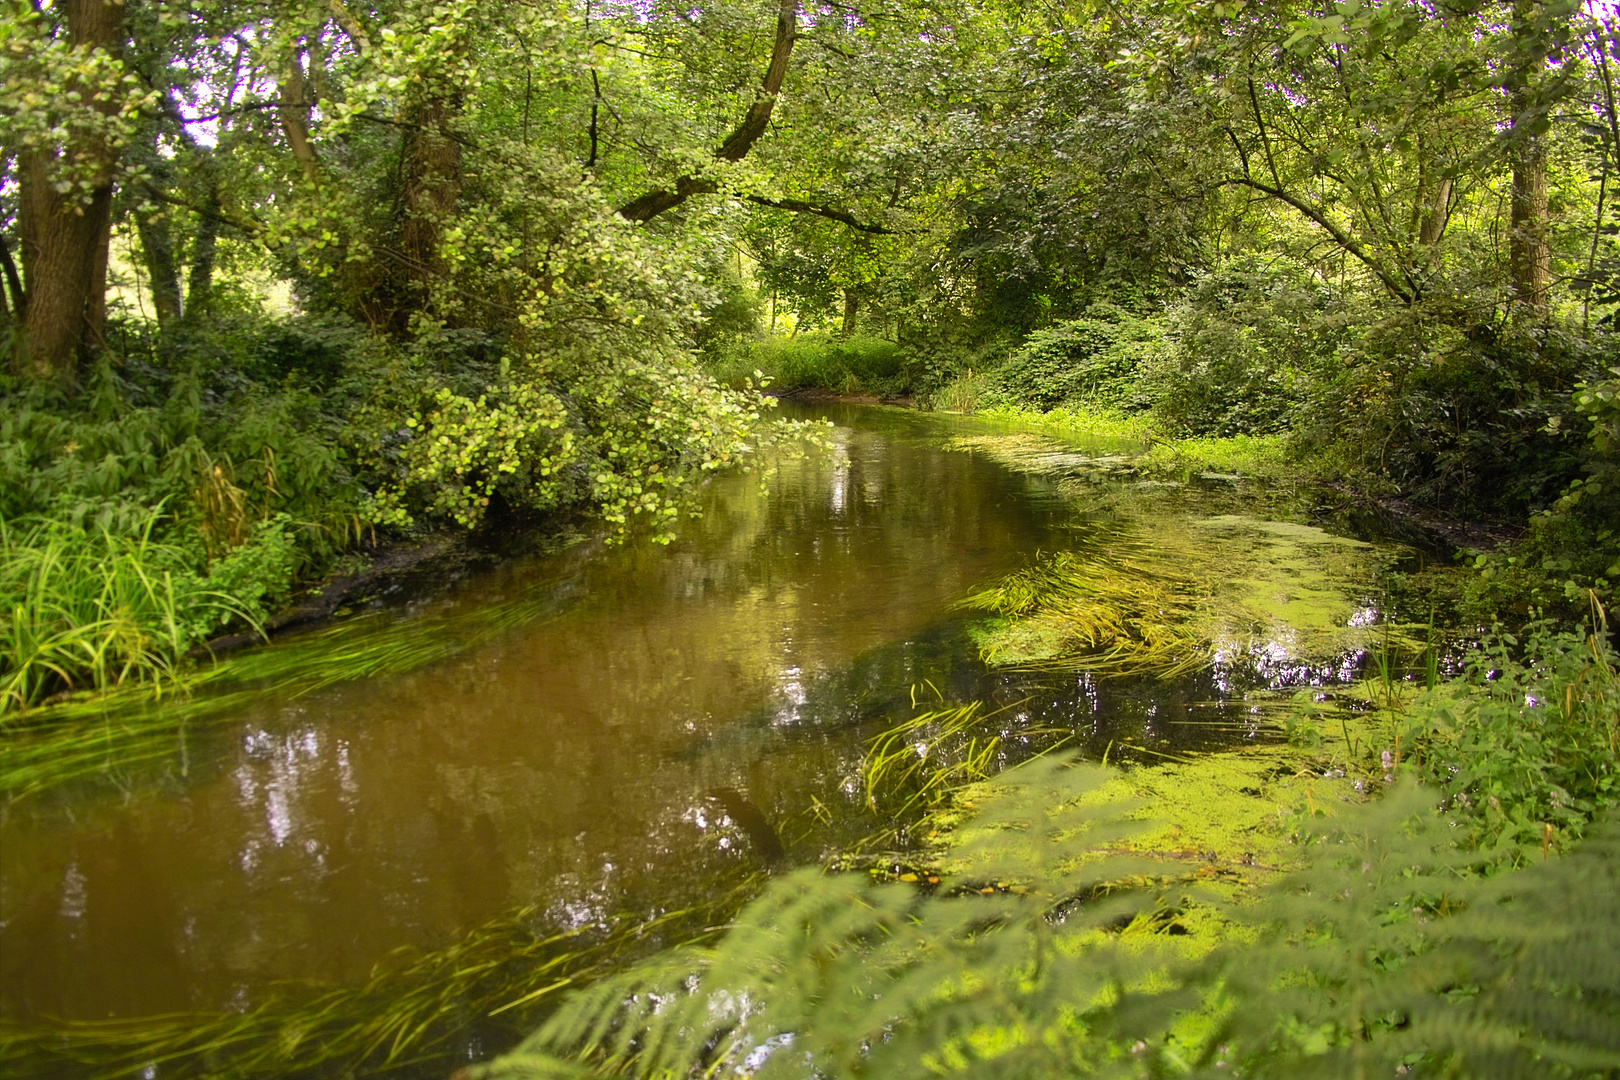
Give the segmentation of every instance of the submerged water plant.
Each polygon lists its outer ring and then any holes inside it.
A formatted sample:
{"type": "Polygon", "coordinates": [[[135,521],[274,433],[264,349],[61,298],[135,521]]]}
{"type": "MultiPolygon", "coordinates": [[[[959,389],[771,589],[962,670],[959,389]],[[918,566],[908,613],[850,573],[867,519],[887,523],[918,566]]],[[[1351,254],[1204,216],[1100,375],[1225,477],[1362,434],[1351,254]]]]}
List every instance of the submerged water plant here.
{"type": "Polygon", "coordinates": [[[1196,583],[1190,578],[1126,558],[1116,558],[1097,552],[1063,551],[1038,555],[1029,566],[998,579],[961,601],[963,607],[990,612],[1001,618],[976,630],[983,657],[988,664],[1030,670],[1092,672],[1101,675],[1151,675],[1168,680],[1210,663],[1208,644],[1194,628],[1196,583]]]}
{"type": "Polygon", "coordinates": [[[707,940],[761,887],[761,875],[752,874],[721,888],[700,904],[645,917],[625,916],[576,928],[549,929],[543,910],[528,906],[490,920],[435,950],[399,950],[378,963],[365,984],[340,987],[288,984],[272,987],[257,1005],[241,1010],[27,1024],[0,1021],[0,1057],[10,1078],[118,1080],[134,1075],[249,1080],[387,1075],[443,1076],[471,1055],[484,1056],[514,1043],[564,988],[580,986],[662,948],[707,940]]]}
{"type": "Polygon", "coordinates": [[[463,652],[558,611],[559,601],[549,594],[447,615],[391,619],[383,614],[353,619],[212,664],[174,672],[170,685],[180,692],[156,702],[148,692],[92,696],[32,711],[6,734],[0,761],[0,795],[16,800],[113,769],[123,776],[164,772],[165,766],[183,775],[188,767],[188,740],[202,736],[216,725],[233,723],[245,705],[272,696],[295,698],[343,682],[406,672],[463,652]]]}
{"type": "Polygon", "coordinates": [[[672,951],[574,994],[514,1053],[465,1072],[471,1080],[597,1075],[661,1078],[716,1075],[924,1078],[942,1075],[1037,1078],[1202,1075],[1357,1077],[1388,1075],[1467,1077],[1613,1076],[1620,1067],[1620,1006],[1612,974],[1620,960],[1620,830],[1606,823],[1570,856],[1530,871],[1483,877],[1453,848],[1433,794],[1405,782],[1383,797],[1310,817],[1300,833],[1304,867],[1271,883],[1259,904],[1207,893],[1201,902],[1249,929],[1218,950],[1181,951],[1184,877],[1165,862],[1111,855],[1132,829],[1130,805],[1108,799],[1109,773],[1048,757],[1003,775],[955,846],[963,869],[933,889],[808,872],[775,881],[713,945],[672,951]],[[987,878],[1007,888],[968,888],[987,878]]]}

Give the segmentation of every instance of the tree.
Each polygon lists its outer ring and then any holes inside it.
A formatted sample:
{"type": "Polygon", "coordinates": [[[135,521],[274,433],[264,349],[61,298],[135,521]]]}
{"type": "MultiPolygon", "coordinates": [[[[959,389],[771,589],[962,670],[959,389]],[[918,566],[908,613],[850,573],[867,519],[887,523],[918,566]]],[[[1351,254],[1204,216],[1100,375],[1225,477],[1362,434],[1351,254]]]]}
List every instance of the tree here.
{"type": "Polygon", "coordinates": [[[7,22],[0,79],[6,86],[0,110],[9,116],[0,131],[19,186],[18,213],[22,271],[14,301],[19,326],[11,362],[18,370],[37,379],[66,383],[74,380],[80,360],[100,343],[105,317],[105,290],[115,178],[134,118],[145,97],[121,62],[124,6],[111,0],[68,0],[43,12],[27,7],[7,22]]]}

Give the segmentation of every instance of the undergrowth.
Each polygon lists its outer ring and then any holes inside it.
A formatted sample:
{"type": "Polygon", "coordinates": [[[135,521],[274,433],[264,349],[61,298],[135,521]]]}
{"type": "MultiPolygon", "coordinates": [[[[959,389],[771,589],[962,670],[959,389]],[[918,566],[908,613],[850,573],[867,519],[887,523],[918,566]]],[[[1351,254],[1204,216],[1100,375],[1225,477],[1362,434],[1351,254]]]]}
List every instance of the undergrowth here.
{"type": "MultiPolygon", "coordinates": [[[[798,874],[773,883],[715,944],[667,953],[570,997],[515,1053],[464,1074],[472,1080],[562,1076],[1055,1076],[1616,1076],[1620,1060],[1620,824],[1609,815],[1619,754],[1620,686],[1599,613],[1591,633],[1537,626],[1522,642],[1498,634],[1471,652],[1464,675],[1403,697],[1387,684],[1382,711],[1400,718],[1383,753],[1375,740],[1325,775],[1360,772],[1355,788],[1378,794],[1346,801],[1304,783],[1286,859],[1294,866],[1259,889],[1221,889],[1165,852],[1133,851],[1133,836],[1153,827],[1125,794],[1142,783],[1050,753],[986,781],[997,755],[992,717],[975,705],[927,711],[872,741],[862,774],[866,800],[949,832],[923,874],[798,874]],[[1175,945],[1198,910],[1217,937],[1190,949],[1175,945]]],[[[1016,587],[1003,587],[1003,601],[1017,607],[1016,587]]]]}
{"type": "Polygon", "coordinates": [[[49,695],[81,689],[106,690],[139,682],[160,689],[176,681],[178,665],[189,648],[225,623],[238,619],[253,626],[264,613],[265,578],[275,579],[276,561],[287,547],[273,528],[257,545],[239,547],[217,565],[214,574],[198,576],[186,551],[153,537],[161,514],[154,512],[136,518],[129,530],[119,530],[96,524],[86,528],[52,519],[0,520],[0,717],[40,702],[49,695]]]}
{"type": "Polygon", "coordinates": [[[794,337],[778,337],[732,342],[706,361],[707,371],[726,386],[744,387],[758,370],[779,390],[817,389],[842,394],[872,394],[895,397],[911,390],[903,369],[900,347],[890,340],[857,335],[845,338],[821,334],[810,334],[794,337]]]}

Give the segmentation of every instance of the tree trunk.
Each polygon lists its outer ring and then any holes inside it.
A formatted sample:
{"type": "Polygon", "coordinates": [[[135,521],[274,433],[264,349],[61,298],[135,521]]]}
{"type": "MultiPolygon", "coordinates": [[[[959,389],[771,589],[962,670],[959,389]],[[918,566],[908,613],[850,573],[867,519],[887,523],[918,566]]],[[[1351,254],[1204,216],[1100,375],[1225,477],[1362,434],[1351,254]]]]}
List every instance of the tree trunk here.
{"type": "Polygon", "coordinates": [[[454,214],[460,191],[461,152],[459,143],[449,136],[447,124],[457,111],[457,104],[435,97],[417,108],[405,144],[406,168],[400,241],[401,251],[417,270],[413,277],[422,277],[440,269],[439,251],[445,224],[454,214]]]}
{"type": "MultiPolygon", "coordinates": [[[[1533,31],[1516,34],[1520,49],[1510,91],[1513,137],[1511,145],[1512,186],[1509,249],[1509,266],[1515,302],[1534,314],[1547,310],[1550,279],[1548,188],[1544,105],[1537,100],[1536,84],[1544,75],[1547,52],[1544,36],[1533,31]]],[[[1516,0],[1513,13],[1516,32],[1526,27],[1537,17],[1538,0],[1516,0]]]]}
{"type": "Polygon", "coordinates": [[[219,224],[218,212],[221,204],[220,194],[217,187],[210,189],[206,209],[213,212],[201,214],[193,244],[186,294],[183,310],[188,318],[203,313],[209,302],[211,293],[219,224]]]}
{"type": "Polygon", "coordinates": [[[454,217],[461,190],[461,145],[451,134],[449,125],[460,111],[460,101],[435,96],[413,107],[401,147],[403,179],[399,190],[396,257],[385,277],[377,286],[367,312],[368,320],[397,334],[407,331],[411,312],[430,308],[433,285],[447,276],[447,268],[440,252],[446,224],[454,217]]]}
{"type": "Polygon", "coordinates": [[[1448,224],[1452,179],[1442,177],[1437,184],[1432,201],[1422,219],[1419,234],[1419,243],[1425,247],[1431,247],[1438,243],[1448,224]]]}
{"type": "Polygon", "coordinates": [[[139,215],[136,222],[151,286],[154,308],[160,327],[169,326],[180,318],[182,311],[180,280],[173,249],[171,226],[167,216],[151,215],[139,215]]]}
{"type": "Polygon", "coordinates": [[[847,338],[853,335],[855,331],[860,302],[859,296],[855,288],[844,288],[844,303],[843,320],[841,328],[841,336],[847,338]]]}
{"type": "Polygon", "coordinates": [[[1515,300],[1536,312],[1547,309],[1550,281],[1550,255],[1548,239],[1548,186],[1545,150],[1540,137],[1535,135],[1515,155],[1513,166],[1513,190],[1511,208],[1510,265],[1515,300]]]}
{"type": "MultiPolygon", "coordinates": [[[[14,363],[21,374],[42,380],[68,383],[75,379],[81,357],[100,344],[105,313],[105,284],[117,148],[104,138],[90,138],[62,148],[61,156],[38,149],[19,154],[19,219],[26,307],[14,363]],[[88,166],[88,191],[57,191],[61,160],[71,160],[80,167],[88,166]]],[[[103,0],[64,0],[61,6],[72,45],[118,53],[121,42],[123,5],[103,0]]],[[[119,107],[117,101],[107,100],[97,106],[108,115],[119,107]]]]}
{"type": "Polygon", "coordinates": [[[313,187],[318,186],[320,179],[319,160],[311,142],[308,131],[308,119],[314,103],[310,100],[301,55],[295,50],[288,60],[284,75],[278,89],[279,106],[277,110],[285,136],[307,182],[313,187]]]}
{"type": "Polygon", "coordinates": [[[26,310],[26,302],[21,279],[9,247],[6,243],[4,237],[0,234],[0,273],[3,273],[3,284],[6,295],[8,313],[20,321],[26,310]]]}

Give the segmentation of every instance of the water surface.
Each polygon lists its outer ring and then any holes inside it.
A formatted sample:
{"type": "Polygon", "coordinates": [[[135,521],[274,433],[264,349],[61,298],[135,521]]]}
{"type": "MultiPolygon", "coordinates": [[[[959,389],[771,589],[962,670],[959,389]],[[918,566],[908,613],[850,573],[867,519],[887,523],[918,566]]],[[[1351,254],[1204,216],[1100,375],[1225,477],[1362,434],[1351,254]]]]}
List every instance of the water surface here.
{"type": "Polygon", "coordinates": [[[1375,620],[1382,549],[1253,512],[1253,495],[1227,484],[1145,485],[1123,467],[1129,444],[1067,444],[966,420],[835,405],[831,450],[784,462],[774,476],[722,476],[704,494],[705,512],[671,546],[581,544],[556,554],[513,561],[430,601],[381,613],[355,633],[464,622],[519,605],[526,615],[471,647],[401,674],[348,682],[300,695],[268,691],[153,764],[10,802],[0,819],[0,1016],[13,1023],[247,1008],[279,979],[358,983],[392,948],[438,944],[459,929],[531,904],[556,928],[678,907],[765,863],[759,831],[725,802],[742,798],[780,835],[788,861],[812,861],[838,842],[859,801],[852,779],[865,741],[922,702],[985,700],[1002,707],[1008,756],[1019,754],[1018,729],[1063,726],[1093,755],[1126,740],[1150,753],[1191,753],[1275,735],[1263,708],[1280,689],[1348,677],[1358,660],[1358,629],[1375,620]],[[1024,565],[1037,553],[1090,545],[1172,562],[1208,580],[1212,667],[1171,682],[988,670],[980,660],[957,602],[986,581],[1024,565]],[[806,811],[816,800],[848,810],[844,826],[819,827],[806,811]]]}

